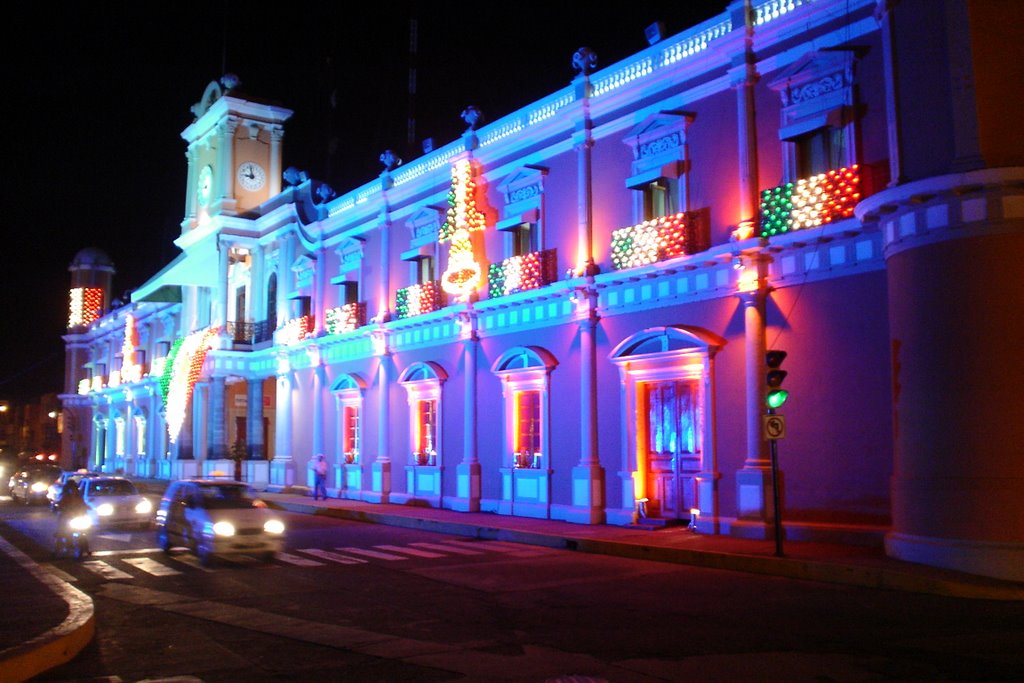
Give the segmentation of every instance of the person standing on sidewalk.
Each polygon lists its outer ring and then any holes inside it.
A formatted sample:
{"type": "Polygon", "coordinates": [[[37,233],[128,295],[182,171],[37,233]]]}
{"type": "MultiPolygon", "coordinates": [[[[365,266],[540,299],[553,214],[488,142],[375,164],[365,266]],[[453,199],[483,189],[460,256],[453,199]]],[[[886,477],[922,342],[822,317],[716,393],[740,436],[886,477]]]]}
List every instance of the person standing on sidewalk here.
{"type": "Polygon", "coordinates": [[[327,498],[326,485],[326,479],[328,467],[324,454],[318,454],[314,466],[314,500],[318,500],[321,493],[325,501],[327,498]]]}

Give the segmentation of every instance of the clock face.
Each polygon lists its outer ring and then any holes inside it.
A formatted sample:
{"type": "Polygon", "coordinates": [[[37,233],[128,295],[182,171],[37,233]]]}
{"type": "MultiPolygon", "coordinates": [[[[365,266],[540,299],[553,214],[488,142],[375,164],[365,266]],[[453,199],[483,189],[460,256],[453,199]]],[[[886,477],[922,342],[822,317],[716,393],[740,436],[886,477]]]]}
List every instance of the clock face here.
{"type": "Polygon", "coordinates": [[[204,206],[208,203],[212,190],[212,167],[207,165],[200,172],[197,191],[198,200],[200,205],[204,206]]]}
{"type": "Polygon", "coordinates": [[[256,191],[260,189],[264,186],[266,179],[266,175],[264,169],[257,163],[250,161],[245,161],[238,168],[237,177],[237,181],[242,188],[249,191],[256,191]]]}

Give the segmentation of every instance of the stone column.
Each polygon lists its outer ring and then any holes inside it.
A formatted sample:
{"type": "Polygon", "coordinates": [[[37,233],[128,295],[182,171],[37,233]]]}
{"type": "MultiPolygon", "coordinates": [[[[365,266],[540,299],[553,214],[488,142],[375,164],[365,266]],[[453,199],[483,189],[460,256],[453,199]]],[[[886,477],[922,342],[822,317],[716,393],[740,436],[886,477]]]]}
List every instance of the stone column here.
{"type": "Polygon", "coordinates": [[[265,458],[265,446],[263,442],[263,378],[247,379],[247,457],[252,460],[261,460],[265,458]]]}
{"type": "Polygon", "coordinates": [[[477,443],[478,420],[477,413],[477,372],[479,340],[476,328],[477,320],[470,301],[461,324],[464,326],[463,338],[464,376],[465,383],[464,396],[464,459],[456,468],[457,489],[456,498],[451,501],[454,510],[475,512],[480,510],[481,486],[481,467],[478,456],[477,443]]]}
{"type": "Polygon", "coordinates": [[[371,490],[365,493],[365,499],[370,502],[385,503],[389,502],[391,487],[390,431],[391,428],[389,399],[390,391],[390,370],[392,358],[382,329],[375,333],[380,341],[374,340],[383,347],[379,356],[377,384],[378,412],[378,435],[377,456],[371,467],[371,490]]]}
{"type": "Polygon", "coordinates": [[[311,456],[315,458],[318,454],[324,454],[324,425],[324,394],[327,383],[326,376],[326,370],[323,364],[318,362],[314,369],[312,400],[312,452],[311,456]]]}
{"type": "MultiPolygon", "coordinates": [[[[275,454],[271,464],[270,481],[271,486],[279,489],[295,485],[295,469],[292,454],[292,408],[293,398],[292,394],[294,381],[293,372],[289,369],[280,373],[277,378],[275,421],[275,454]]],[[[279,362],[287,362],[286,359],[279,359],[279,362]]]]}
{"type": "Polygon", "coordinates": [[[209,390],[209,401],[207,449],[207,455],[209,459],[220,460],[228,457],[226,425],[226,408],[225,404],[226,378],[222,376],[216,376],[210,379],[209,390]]]}
{"type": "Polygon", "coordinates": [[[748,267],[757,269],[756,287],[748,291],[741,291],[738,295],[743,305],[744,325],[746,432],[746,456],[743,467],[737,474],[737,522],[732,529],[732,535],[751,538],[766,538],[769,532],[768,522],[773,519],[771,466],[767,450],[767,443],[763,437],[761,420],[766,411],[765,402],[766,302],[769,291],[767,276],[770,259],[766,254],[753,254],[748,267]]]}
{"type": "Polygon", "coordinates": [[[756,59],[753,49],[753,12],[751,8],[750,0],[743,0],[730,6],[733,16],[733,26],[744,25],[743,52],[735,57],[730,74],[733,86],[737,92],[738,124],[737,137],[739,156],[739,213],[741,221],[754,220],[759,212],[759,190],[756,121],[754,89],[759,77],[756,68],[756,59]]]}
{"type": "Polygon", "coordinates": [[[572,505],[567,516],[568,521],[589,524],[599,524],[605,522],[604,497],[605,472],[600,464],[598,452],[597,405],[597,326],[599,319],[597,312],[597,292],[592,275],[587,275],[587,288],[581,288],[577,295],[584,297],[585,312],[579,320],[580,332],[580,434],[581,442],[579,463],[572,471],[572,505]]]}
{"type": "Polygon", "coordinates": [[[589,102],[593,90],[588,76],[597,65],[597,56],[588,48],[582,47],[573,55],[573,65],[580,73],[573,82],[580,108],[580,114],[573,137],[577,158],[578,187],[577,206],[577,256],[575,265],[577,274],[593,275],[596,271],[593,254],[592,177],[592,153],[593,141],[589,102]]]}

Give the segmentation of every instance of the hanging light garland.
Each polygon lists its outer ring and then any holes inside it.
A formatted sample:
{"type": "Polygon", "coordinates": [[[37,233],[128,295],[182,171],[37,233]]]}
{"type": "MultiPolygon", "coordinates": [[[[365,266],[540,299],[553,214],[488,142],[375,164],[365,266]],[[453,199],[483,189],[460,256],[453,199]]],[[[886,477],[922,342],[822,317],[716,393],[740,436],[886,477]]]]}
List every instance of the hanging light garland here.
{"type": "Polygon", "coordinates": [[[366,324],[366,304],[362,302],[357,302],[330,309],[325,313],[325,326],[328,334],[340,334],[353,331],[366,324]]]}
{"type": "Polygon", "coordinates": [[[396,316],[400,319],[419,315],[440,309],[445,303],[444,293],[439,287],[437,282],[428,282],[399,289],[396,294],[396,316]]]}
{"type": "Polygon", "coordinates": [[[293,345],[306,338],[311,334],[314,324],[312,315],[304,315],[299,317],[291,319],[284,323],[278,333],[277,339],[280,344],[288,346],[293,345]]]}
{"type": "Polygon", "coordinates": [[[120,372],[120,382],[125,383],[135,383],[142,380],[142,366],[136,362],[136,349],[139,345],[139,335],[134,317],[129,314],[126,318],[124,339],[122,347],[122,366],[120,372]]]}
{"type": "Polygon", "coordinates": [[[652,219],[633,226],[623,228],[613,231],[611,245],[611,257],[613,268],[617,270],[639,266],[696,252],[707,247],[698,244],[695,226],[696,218],[687,212],[681,212],[673,215],[652,219]]]}
{"type": "Polygon", "coordinates": [[[170,441],[175,443],[185,419],[187,407],[200,374],[208,350],[219,333],[219,327],[194,332],[183,339],[178,339],[172,347],[161,381],[161,389],[164,396],[167,429],[170,441]]]}
{"type": "Polygon", "coordinates": [[[69,328],[81,326],[87,326],[100,317],[103,303],[103,290],[99,288],[84,288],[80,287],[69,289],[69,328]]]}
{"type": "Polygon", "coordinates": [[[857,164],[850,167],[830,171],[762,191],[761,196],[761,237],[767,237],[795,230],[811,228],[852,216],[856,204],[860,198],[860,176],[857,164]]]}
{"type": "Polygon", "coordinates": [[[551,249],[507,258],[499,264],[491,264],[489,268],[489,296],[493,298],[541,287],[553,282],[557,278],[556,250],[551,249]]]}
{"type": "Polygon", "coordinates": [[[470,159],[463,159],[453,164],[451,188],[448,195],[449,208],[446,221],[440,228],[438,238],[441,243],[450,241],[448,267],[441,279],[443,290],[459,299],[464,299],[479,286],[482,274],[481,267],[474,257],[470,233],[485,229],[485,216],[477,207],[476,199],[477,187],[475,180],[475,169],[470,159]]]}

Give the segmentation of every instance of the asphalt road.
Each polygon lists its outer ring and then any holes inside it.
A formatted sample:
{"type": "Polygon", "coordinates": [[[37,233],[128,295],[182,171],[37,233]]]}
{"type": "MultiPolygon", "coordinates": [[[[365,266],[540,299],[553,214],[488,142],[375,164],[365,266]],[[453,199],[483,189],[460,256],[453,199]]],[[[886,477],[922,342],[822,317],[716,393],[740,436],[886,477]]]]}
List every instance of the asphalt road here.
{"type": "Polygon", "coordinates": [[[153,532],[99,533],[93,539],[94,556],[84,561],[52,560],[48,549],[53,520],[48,511],[0,503],[0,520],[23,537],[22,547],[96,600],[97,639],[76,660],[36,678],[40,681],[143,680],[187,675],[202,681],[613,681],[1018,681],[1024,678],[1024,606],[1020,603],[955,599],[807,582],[463,538],[413,530],[287,513],[287,552],[268,564],[247,558],[203,568],[188,551],[159,552],[153,532]]]}

